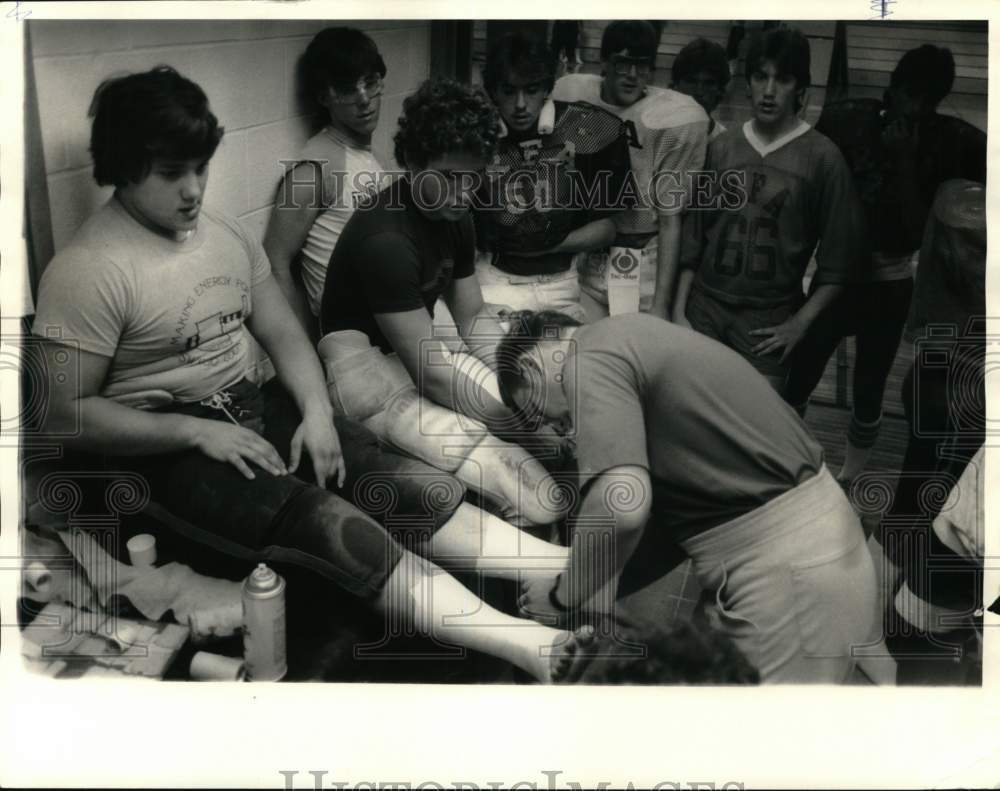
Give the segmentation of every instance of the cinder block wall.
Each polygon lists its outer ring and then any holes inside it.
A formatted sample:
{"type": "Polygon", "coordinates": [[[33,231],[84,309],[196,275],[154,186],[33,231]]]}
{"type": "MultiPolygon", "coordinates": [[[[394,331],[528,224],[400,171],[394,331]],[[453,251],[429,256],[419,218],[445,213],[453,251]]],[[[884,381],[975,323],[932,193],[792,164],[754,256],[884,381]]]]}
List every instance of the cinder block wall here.
{"type": "Polygon", "coordinates": [[[87,110],[97,85],[110,75],[146,70],[160,64],[170,65],[202,86],[226,134],[211,164],[206,205],[239,218],[261,238],[264,234],[283,160],[293,159],[310,133],[310,121],[298,95],[295,64],[314,34],[328,25],[347,24],[366,30],[378,44],[388,69],[380,126],[372,146],[385,166],[395,167],[391,142],[404,99],[430,74],[430,21],[354,21],[350,22],[283,20],[179,21],[120,21],[46,20],[31,23],[32,52],[55,251],[62,249],[85,218],[110,197],[111,188],[99,188],[92,179],[87,110]]]}
{"type": "MultiPolygon", "coordinates": [[[[87,110],[96,86],[110,75],[144,70],[167,63],[202,86],[227,133],[212,163],[206,204],[240,218],[263,234],[282,159],[294,158],[310,129],[295,83],[295,64],[315,32],[338,22],[285,20],[181,21],[48,21],[35,22],[30,27],[55,248],[60,250],[83,220],[111,194],[93,183],[88,149],[89,125],[87,110]]],[[[373,145],[384,164],[392,167],[391,142],[403,101],[430,73],[430,23],[426,21],[354,21],[347,23],[368,31],[378,45],[389,68],[381,124],[373,145]]]]}

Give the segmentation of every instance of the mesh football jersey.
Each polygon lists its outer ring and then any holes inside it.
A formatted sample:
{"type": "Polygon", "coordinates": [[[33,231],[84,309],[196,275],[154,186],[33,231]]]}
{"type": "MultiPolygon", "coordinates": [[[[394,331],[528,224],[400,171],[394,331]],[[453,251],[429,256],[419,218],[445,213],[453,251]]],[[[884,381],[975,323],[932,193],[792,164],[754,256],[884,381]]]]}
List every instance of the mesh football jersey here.
{"type": "Polygon", "coordinates": [[[600,94],[602,78],[597,75],[564,75],[557,81],[553,93],[555,99],[565,101],[585,101],[616,114],[626,123],[629,136],[631,165],[639,189],[640,203],[636,208],[624,212],[615,219],[619,234],[643,234],[657,232],[659,214],[674,214],[683,210],[689,202],[691,186],[684,174],[703,168],[708,130],[708,118],[702,107],[693,99],[676,91],[650,86],[643,98],[626,108],[603,102],[600,94]],[[658,172],[677,175],[657,177],[658,172]]]}
{"type": "MultiPolygon", "coordinates": [[[[815,128],[834,142],[846,159],[862,204],[873,250],[891,256],[911,253],[919,248],[926,215],[916,221],[901,222],[900,211],[912,211],[912,201],[901,203],[892,160],[881,139],[885,123],[882,114],[884,105],[877,99],[850,99],[826,105],[815,128]]],[[[916,156],[920,204],[929,212],[939,185],[950,179],[961,178],[986,184],[986,134],[957,117],[935,114],[920,123],[916,156]]]]}
{"type": "Polygon", "coordinates": [[[614,214],[623,207],[625,181],[629,175],[629,156],[625,125],[617,116],[585,103],[556,103],[554,124],[550,133],[516,137],[510,134],[502,138],[482,189],[475,214],[478,244],[481,248],[498,253],[494,262],[497,267],[515,274],[545,274],[568,269],[572,255],[568,253],[521,258],[520,254],[548,249],[560,243],[572,231],[596,219],[614,214]]]}
{"type": "Polygon", "coordinates": [[[713,195],[722,201],[717,208],[690,213],[697,224],[697,285],[721,301],[739,305],[772,306],[801,300],[803,275],[818,241],[816,285],[846,283],[855,280],[861,232],[861,211],[845,161],[832,142],[811,128],[761,154],[748,138],[752,121],[721,136],[709,146],[707,168],[717,174],[713,195]]]}

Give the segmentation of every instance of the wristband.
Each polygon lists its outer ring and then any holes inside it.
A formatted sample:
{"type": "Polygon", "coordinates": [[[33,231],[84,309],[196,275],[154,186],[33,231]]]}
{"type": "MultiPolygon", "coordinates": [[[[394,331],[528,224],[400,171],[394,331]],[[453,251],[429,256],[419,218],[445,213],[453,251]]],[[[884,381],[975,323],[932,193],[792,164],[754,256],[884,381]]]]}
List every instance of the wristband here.
{"type": "Polygon", "coordinates": [[[554,586],[550,590],[548,596],[549,602],[553,608],[560,612],[567,612],[571,609],[563,604],[557,599],[556,591],[559,586],[561,579],[561,573],[556,578],[554,586]]]}

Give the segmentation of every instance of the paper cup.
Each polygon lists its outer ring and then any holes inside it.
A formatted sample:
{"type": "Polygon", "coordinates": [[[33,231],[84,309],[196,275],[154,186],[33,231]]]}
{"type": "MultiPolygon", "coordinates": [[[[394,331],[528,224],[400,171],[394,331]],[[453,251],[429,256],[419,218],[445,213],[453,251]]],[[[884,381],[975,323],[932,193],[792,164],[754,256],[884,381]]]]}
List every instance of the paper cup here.
{"type": "Polygon", "coordinates": [[[140,534],[135,536],[128,541],[126,546],[130,557],[130,561],[132,565],[137,567],[144,566],[153,566],[156,561],[156,544],[154,536],[147,534],[140,534]]]}

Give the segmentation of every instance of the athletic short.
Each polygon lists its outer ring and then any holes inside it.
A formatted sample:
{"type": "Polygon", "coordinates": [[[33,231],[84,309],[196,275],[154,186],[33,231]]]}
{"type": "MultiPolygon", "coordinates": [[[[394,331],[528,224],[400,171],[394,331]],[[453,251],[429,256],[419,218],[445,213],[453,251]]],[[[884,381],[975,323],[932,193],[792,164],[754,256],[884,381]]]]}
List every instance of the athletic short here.
{"type": "Polygon", "coordinates": [[[770,307],[739,306],[717,300],[697,287],[693,287],[688,300],[685,314],[693,329],[724,344],[741,355],[762,374],[770,378],[784,378],[791,367],[791,355],[784,362],[780,362],[781,350],[763,356],[755,354],[751,350],[765,338],[748,334],[753,330],[779,325],[795,314],[800,305],[792,302],[770,307]]]}
{"type": "Polygon", "coordinates": [[[875,570],[859,520],[836,481],[824,466],[817,475],[753,511],[681,542],[694,563],[694,571],[704,589],[713,592],[722,627],[760,672],[763,683],[843,683],[852,675],[856,649],[877,643],[878,611],[875,570]]]}
{"type": "Polygon", "coordinates": [[[476,271],[484,301],[488,303],[507,306],[515,310],[556,310],[582,322],[586,322],[586,315],[580,304],[580,286],[575,262],[566,271],[549,275],[513,275],[498,268],[489,261],[489,256],[481,256],[477,262],[476,271]]]}
{"type": "MultiPolygon", "coordinates": [[[[136,513],[147,496],[167,511],[166,528],[246,563],[247,572],[258,562],[309,569],[356,596],[367,599],[377,596],[402,556],[402,544],[415,547],[449,519],[464,499],[464,488],[454,477],[380,447],[376,436],[355,422],[339,416],[335,421],[348,474],[342,489],[315,486],[311,461],[306,451],[295,473],[277,477],[249,462],[256,478],[249,480],[231,464],[217,461],[196,450],[142,457],[105,457],[83,453],[62,461],[53,475],[64,475],[84,492],[80,511],[106,513],[114,501],[126,506],[124,513],[136,513]]],[[[181,405],[164,410],[203,419],[235,422],[264,436],[287,462],[292,437],[300,422],[299,410],[275,379],[262,389],[245,379],[218,394],[227,411],[202,404],[181,405]]],[[[38,505],[47,509],[41,490],[38,505]]]]}

